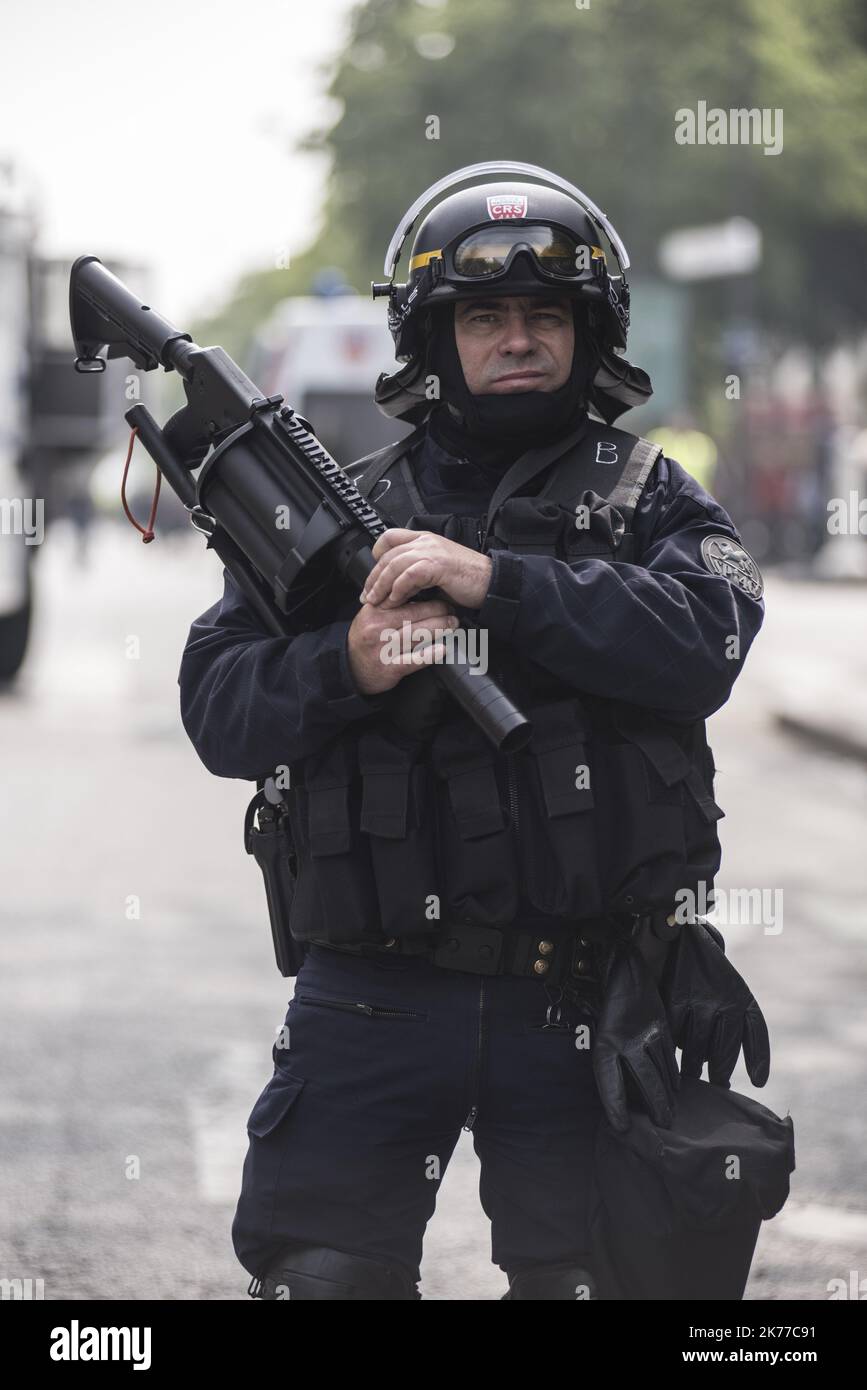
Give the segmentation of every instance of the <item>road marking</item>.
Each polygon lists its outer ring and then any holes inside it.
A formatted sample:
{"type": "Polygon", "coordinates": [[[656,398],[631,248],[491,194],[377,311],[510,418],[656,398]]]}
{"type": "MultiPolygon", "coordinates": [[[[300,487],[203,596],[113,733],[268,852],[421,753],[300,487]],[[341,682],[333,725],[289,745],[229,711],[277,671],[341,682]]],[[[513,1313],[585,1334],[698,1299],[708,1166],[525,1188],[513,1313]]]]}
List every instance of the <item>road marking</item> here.
{"type": "Polygon", "coordinates": [[[834,1242],[843,1241],[853,1244],[860,1241],[867,1243],[867,1213],[818,1203],[807,1203],[803,1204],[788,1202],[774,1222],[779,1222],[782,1233],[797,1238],[834,1242]]]}
{"type": "Polygon", "coordinates": [[[198,1194],[204,1202],[222,1205],[234,1205],[239,1197],[243,1163],[247,1148],[246,1120],[257,1097],[269,1079],[271,1062],[267,1042],[261,1046],[238,1041],[227,1046],[210,1059],[209,1074],[200,1092],[189,1100],[187,1110],[192,1137],[198,1194]]]}

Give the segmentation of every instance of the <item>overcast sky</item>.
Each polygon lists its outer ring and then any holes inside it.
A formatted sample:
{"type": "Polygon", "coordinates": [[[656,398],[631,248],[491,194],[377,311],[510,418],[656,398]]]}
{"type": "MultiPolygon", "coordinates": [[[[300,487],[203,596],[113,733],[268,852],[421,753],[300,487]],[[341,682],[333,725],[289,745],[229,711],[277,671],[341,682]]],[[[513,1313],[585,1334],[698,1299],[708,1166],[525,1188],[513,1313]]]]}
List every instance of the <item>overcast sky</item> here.
{"type": "Polygon", "coordinates": [[[324,166],[317,157],[292,155],[291,143],[329,117],[320,65],[341,48],[352,0],[149,0],[140,6],[93,0],[2,0],[0,7],[0,158],[10,155],[34,182],[41,211],[39,245],[47,254],[113,256],[151,264],[157,276],[150,292],[164,316],[177,322],[220,304],[237,274],[249,268],[274,265],[281,251],[298,252],[310,240],[321,204],[324,166]]]}

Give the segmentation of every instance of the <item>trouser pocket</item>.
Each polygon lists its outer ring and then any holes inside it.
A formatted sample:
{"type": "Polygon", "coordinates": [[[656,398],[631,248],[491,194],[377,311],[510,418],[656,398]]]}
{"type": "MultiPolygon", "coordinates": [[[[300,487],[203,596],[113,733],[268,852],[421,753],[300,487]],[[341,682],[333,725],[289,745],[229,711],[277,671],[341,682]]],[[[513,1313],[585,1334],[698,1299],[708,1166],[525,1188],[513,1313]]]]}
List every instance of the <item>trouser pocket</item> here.
{"type": "Polygon", "coordinates": [[[305,1085],[305,1079],[275,1067],[275,1073],[256,1101],[247,1121],[249,1146],[244,1165],[242,1188],[232,1226],[232,1240],[238,1259],[251,1274],[258,1271],[265,1256],[269,1253],[275,1206],[279,1193],[281,1167],[289,1137],[289,1119],[305,1085]]]}
{"type": "Polygon", "coordinates": [[[298,1098],[305,1083],[305,1079],[284,1071],[275,1070],[275,1074],[268,1083],[254,1105],[247,1122],[248,1132],[258,1138],[263,1139],[272,1134],[298,1098]]]}
{"type": "Polygon", "coordinates": [[[386,1004],[355,996],[342,998],[323,996],[306,992],[295,993],[294,1000],[306,1006],[332,1009],[366,1019],[384,1019],[394,1021],[426,1021],[428,1016],[426,1011],[396,1005],[386,1004]]]}
{"type": "Polygon", "coordinates": [[[437,781],[436,790],[439,853],[442,866],[442,918],[482,925],[508,923],[517,915],[518,877],[514,838],[507,807],[505,764],[484,736],[466,720],[440,727],[432,743],[432,760],[437,781]]]}
{"type": "Polygon", "coordinates": [[[422,760],[425,744],[406,738],[395,731],[366,731],[359,739],[359,765],[363,786],[360,827],[367,838],[379,904],[381,928],[386,937],[426,934],[436,930],[439,913],[439,889],[436,858],[436,811],[430,766],[422,760]]]}

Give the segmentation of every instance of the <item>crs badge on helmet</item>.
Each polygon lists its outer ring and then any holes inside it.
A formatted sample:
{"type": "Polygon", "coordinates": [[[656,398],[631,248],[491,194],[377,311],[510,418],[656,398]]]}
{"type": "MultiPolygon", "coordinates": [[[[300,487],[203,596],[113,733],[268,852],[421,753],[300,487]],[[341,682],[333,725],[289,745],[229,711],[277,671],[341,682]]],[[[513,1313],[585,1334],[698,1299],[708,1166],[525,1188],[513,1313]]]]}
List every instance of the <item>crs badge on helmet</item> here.
{"type": "Polygon", "coordinates": [[[528,199],[526,194],[506,193],[507,194],[487,196],[487,202],[488,216],[494,220],[501,220],[511,218],[526,218],[528,199]]]}

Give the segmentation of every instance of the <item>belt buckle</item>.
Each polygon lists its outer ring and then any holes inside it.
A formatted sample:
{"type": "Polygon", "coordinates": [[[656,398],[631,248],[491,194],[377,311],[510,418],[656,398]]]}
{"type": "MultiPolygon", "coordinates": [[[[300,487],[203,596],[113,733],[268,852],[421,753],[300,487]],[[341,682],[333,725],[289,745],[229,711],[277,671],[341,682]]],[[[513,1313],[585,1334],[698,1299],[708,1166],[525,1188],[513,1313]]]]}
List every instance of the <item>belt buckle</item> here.
{"type": "Polygon", "coordinates": [[[470,925],[461,925],[446,929],[448,934],[445,940],[434,949],[433,963],[442,967],[486,975],[498,973],[503,949],[503,933],[495,928],[470,925]]]}

